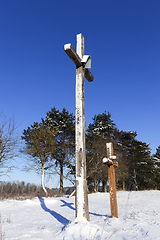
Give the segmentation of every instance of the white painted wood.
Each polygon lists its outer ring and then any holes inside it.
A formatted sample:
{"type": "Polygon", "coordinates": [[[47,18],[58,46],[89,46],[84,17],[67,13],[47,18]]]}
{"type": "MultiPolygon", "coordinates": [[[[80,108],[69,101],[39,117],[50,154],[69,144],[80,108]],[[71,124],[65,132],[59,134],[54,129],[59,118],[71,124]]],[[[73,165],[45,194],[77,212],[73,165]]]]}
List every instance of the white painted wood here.
{"type": "Polygon", "coordinates": [[[75,64],[77,68],[78,67],[82,66],[81,60],[79,56],[74,49],[70,43],[65,45],[64,44],[64,49],[67,54],[75,64]]]}
{"type": "Polygon", "coordinates": [[[80,58],[82,59],[84,54],[84,38],[82,34],[81,33],[77,35],[77,40],[76,51],[80,58]]]}
{"type": "MultiPolygon", "coordinates": [[[[78,67],[82,66],[82,64],[81,59],[74,49],[70,43],[69,44],[65,44],[64,47],[64,49],[67,54],[75,64],[77,68],[78,67]]],[[[90,82],[92,82],[94,78],[90,71],[86,68],[84,68],[85,76],[86,79],[90,82]]],[[[82,42],[81,39],[80,42],[82,42]]]]}
{"type": "MultiPolygon", "coordinates": [[[[88,199],[87,189],[86,178],[86,162],[85,141],[85,119],[84,98],[84,70],[82,66],[76,69],[76,214],[77,222],[81,221],[81,219],[85,217],[88,221],[89,220],[88,199]]],[[[82,34],[78,34],[77,37],[77,54],[82,58],[83,58],[84,52],[84,38],[82,34]]]]}
{"type": "Polygon", "coordinates": [[[86,161],[85,138],[85,120],[84,97],[84,76],[89,82],[93,81],[93,76],[89,70],[85,68],[84,64],[80,61],[83,59],[84,53],[84,38],[82,34],[78,34],[77,37],[76,51],[75,51],[70,43],[65,45],[64,44],[64,49],[67,54],[75,64],[76,66],[76,127],[75,125],[76,131],[76,141],[76,195],[76,222],[80,222],[83,219],[89,220],[88,199],[87,189],[86,170],[86,161]]]}
{"type": "Polygon", "coordinates": [[[107,153],[108,158],[112,160],[115,160],[116,158],[116,156],[112,155],[113,153],[113,146],[111,142],[110,143],[106,143],[107,153]]]}

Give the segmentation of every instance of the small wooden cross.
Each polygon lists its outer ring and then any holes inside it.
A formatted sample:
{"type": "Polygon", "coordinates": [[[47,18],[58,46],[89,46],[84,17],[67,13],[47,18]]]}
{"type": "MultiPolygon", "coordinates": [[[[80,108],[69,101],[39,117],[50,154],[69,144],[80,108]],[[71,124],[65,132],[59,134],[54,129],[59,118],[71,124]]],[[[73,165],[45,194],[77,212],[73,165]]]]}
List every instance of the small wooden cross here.
{"type": "Polygon", "coordinates": [[[84,76],[89,82],[93,81],[93,76],[89,70],[88,69],[89,64],[90,66],[91,61],[91,57],[88,55],[84,55],[84,38],[82,34],[78,34],[77,37],[77,47],[76,52],[70,43],[64,45],[64,49],[67,54],[75,64],[76,66],[76,122],[75,126],[76,138],[75,143],[76,141],[76,198],[76,204],[75,202],[76,208],[76,218],[77,223],[82,217],[85,217],[89,221],[88,199],[87,187],[86,172],[86,161],[85,138],[85,121],[84,98],[84,76]]]}
{"type": "Polygon", "coordinates": [[[107,158],[103,158],[103,163],[108,165],[108,169],[109,183],[110,201],[111,211],[111,217],[117,217],[118,219],[118,209],[117,204],[116,189],[115,172],[115,167],[118,167],[118,162],[115,160],[116,158],[117,157],[113,155],[113,144],[111,143],[106,143],[107,153],[107,158]]]}

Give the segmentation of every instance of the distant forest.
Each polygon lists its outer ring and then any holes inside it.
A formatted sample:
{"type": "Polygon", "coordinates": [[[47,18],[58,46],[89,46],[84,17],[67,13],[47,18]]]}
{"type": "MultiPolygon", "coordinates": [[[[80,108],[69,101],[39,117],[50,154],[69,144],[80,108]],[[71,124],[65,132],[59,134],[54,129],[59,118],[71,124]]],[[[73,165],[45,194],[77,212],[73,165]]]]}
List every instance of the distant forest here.
{"type": "MultiPolygon", "coordinates": [[[[0,181],[0,200],[6,199],[8,198],[20,200],[29,199],[31,199],[35,197],[45,197],[45,193],[42,188],[41,186],[38,186],[34,184],[22,182],[10,182],[0,181]]],[[[50,197],[58,197],[59,195],[59,189],[55,188],[49,189],[48,187],[47,189],[49,198],[50,197]]],[[[66,187],[62,190],[64,190],[64,195],[70,195],[75,189],[75,187],[66,187]]]]}
{"type": "MultiPolygon", "coordinates": [[[[25,182],[0,182],[0,199],[2,200],[7,198],[20,199],[30,199],[34,197],[44,197],[45,195],[44,191],[43,191],[42,187],[34,185],[29,183],[25,184],[25,182]]],[[[50,189],[47,189],[50,197],[54,196],[54,192],[50,189]]]]}

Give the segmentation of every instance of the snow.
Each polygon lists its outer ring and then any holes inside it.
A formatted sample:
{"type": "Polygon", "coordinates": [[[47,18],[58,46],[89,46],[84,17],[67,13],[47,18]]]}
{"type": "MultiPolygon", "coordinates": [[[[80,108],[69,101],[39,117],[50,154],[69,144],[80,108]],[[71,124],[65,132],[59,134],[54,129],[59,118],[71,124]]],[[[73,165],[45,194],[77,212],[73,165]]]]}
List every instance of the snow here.
{"type": "Polygon", "coordinates": [[[103,163],[108,163],[110,165],[114,164],[113,163],[113,161],[108,158],[104,157],[106,158],[103,158],[102,162],[103,160],[103,163]]]}
{"type": "Polygon", "coordinates": [[[75,197],[68,198],[64,197],[58,198],[35,198],[31,200],[17,201],[19,200],[6,200],[0,201],[0,208],[3,240],[25,240],[29,239],[34,240],[44,240],[48,239],[65,240],[77,239],[75,240],[91,239],[102,240],[100,239],[122,240],[135,239],[133,240],[145,239],[149,240],[160,239],[160,191],[153,190],[151,191],[130,191],[132,192],[118,191],[117,193],[119,214],[119,218],[110,218],[110,202],[109,193],[99,193],[89,194],[89,201],[90,221],[88,222],[84,219],[76,224],[75,221],[75,197]]]}
{"type": "Polygon", "coordinates": [[[71,43],[66,44],[64,45],[64,49],[65,51],[71,48],[71,43]]]}

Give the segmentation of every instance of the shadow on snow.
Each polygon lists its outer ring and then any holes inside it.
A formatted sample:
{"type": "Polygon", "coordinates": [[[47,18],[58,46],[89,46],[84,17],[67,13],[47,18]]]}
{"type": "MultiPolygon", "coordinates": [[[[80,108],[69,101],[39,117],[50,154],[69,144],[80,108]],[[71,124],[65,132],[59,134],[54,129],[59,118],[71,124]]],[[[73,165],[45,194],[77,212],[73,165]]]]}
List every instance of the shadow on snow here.
{"type": "Polygon", "coordinates": [[[43,210],[49,213],[56,219],[58,220],[56,221],[58,221],[64,225],[64,228],[68,223],[69,225],[70,221],[58,213],[54,211],[49,209],[50,208],[46,208],[48,207],[46,206],[43,198],[39,198],[40,203],[43,210]]]}
{"type": "MultiPolygon", "coordinates": [[[[58,213],[54,211],[49,209],[45,204],[45,202],[43,198],[39,198],[40,203],[43,210],[49,213],[58,221],[65,226],[62,228],[62,232],[66,226],[67,225],[71,222],[69,220],[58,213]]],[[[59,200],[64,204],[60,206],[62,207],[66,207],[70,208],[70,209],[75,211],[75,208],[71,205],[75,205],[72,203],[67,203],[67,202],[63,200],[59,200]]],[[[111,217],[109,216],[100,214],[89,212],[89,214],[96,216],[100,216],[100,217],[102,216],[107,217],[111,217]]]]}
{"type": "MultiPolygon", "coordinates": [[[[72,206],[70,206],[74,204],[72,203],[67,203],[67,202],[63,200],[59,200],[64,204],[60,206],[63,207],[65,207],[66,206],[71,209],[75,211],[75,208],[72,206]]],[[[89,212],[89,214],[96,216],[100,216],[100,217],[102,216],[107,217],[111,217],[106,215],[100,214],[89,212]]]]}

